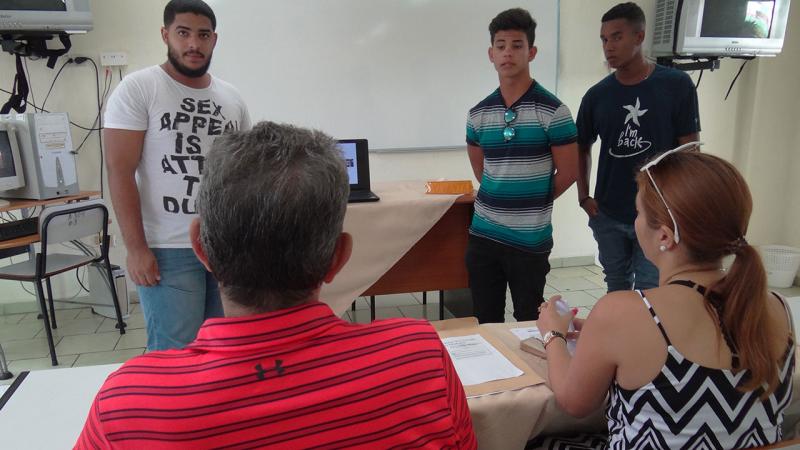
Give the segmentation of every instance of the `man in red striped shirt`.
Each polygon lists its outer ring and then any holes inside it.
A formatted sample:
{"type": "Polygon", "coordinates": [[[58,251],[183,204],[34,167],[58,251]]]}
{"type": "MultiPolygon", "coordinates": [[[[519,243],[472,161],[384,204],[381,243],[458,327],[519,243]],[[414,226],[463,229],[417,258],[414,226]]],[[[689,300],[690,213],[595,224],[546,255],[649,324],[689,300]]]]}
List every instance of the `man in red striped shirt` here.
{"type": "Polygon", "coordinates": [[[331,282],[350,257],[352,238],[342,231],[349,186],[346,171],[335,141],[320,132],[263,122],[251,130],[231,133],[217,139],[205,163],[204,178],[197,201],[198,216],[189,232],[197,257],[218,278],[226,318],[206,319],[195,340],[184,349],[153,352],[131,359],[108,378],[94,401],[76,448],[249,448],[296,449],[311,448],[382,449],[387,448],[476,449],[476,442],[463,387],[437,334],[426,321],[393,318],[366,325],[351,324],[336,317],[329,307],[317,300],[322,282],[331,282]]]}

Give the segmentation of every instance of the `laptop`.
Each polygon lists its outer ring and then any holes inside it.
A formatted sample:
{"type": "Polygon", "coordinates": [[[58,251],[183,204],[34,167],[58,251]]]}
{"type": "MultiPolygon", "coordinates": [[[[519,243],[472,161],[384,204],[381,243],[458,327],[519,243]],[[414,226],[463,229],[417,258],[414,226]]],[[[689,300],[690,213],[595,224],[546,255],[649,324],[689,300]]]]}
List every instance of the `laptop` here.
{"type": "Polygon", "coordinates": [[[347,139],[343,140],[338,140],[338,146],[342,152],[347,170],[350,184],[350,193],[348,203],[379,201],[379,197],[370,191],[369,161],[368,154],[368,141],[365,139],[347,139]]]}

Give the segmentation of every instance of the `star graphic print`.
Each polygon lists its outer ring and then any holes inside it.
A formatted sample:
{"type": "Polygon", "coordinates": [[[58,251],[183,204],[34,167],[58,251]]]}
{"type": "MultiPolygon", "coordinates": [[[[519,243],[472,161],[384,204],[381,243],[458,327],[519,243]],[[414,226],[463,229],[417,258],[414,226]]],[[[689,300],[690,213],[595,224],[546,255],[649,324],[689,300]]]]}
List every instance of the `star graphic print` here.
{"type": "Polygon", "coordinates": [[[641,124],[639,118],[645,115],[649,109],[643,109],[639,97],[637,96],[634,104],[621,106],[624,110],[628,111],[624,121],[624,129],[620,134],[616,146],[609,147],[609,154],[614,157],[619,158],[627,158],[639,155],[649,150],[652,146],[652,142],[645,139],[641,129],[641,124]]]}
{"type": "Polygon", "coordinates": [[[636,126],[641,126],[638,118],[643,116],[649,110],[645,109],[640,109],[641,107],[639,98],[637,96],[635,105],[624,105],[623,108],[629,111],[625,119],[624,125],[627,125],[629,121],[633,121],[636,126]]]}

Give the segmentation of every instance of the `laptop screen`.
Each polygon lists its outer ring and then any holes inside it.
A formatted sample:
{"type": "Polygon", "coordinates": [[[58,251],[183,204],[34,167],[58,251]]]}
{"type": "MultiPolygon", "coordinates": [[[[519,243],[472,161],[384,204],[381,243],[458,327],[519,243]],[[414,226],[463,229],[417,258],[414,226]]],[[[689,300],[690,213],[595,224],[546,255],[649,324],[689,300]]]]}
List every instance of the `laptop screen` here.
{"type": "Polygon", "coordinates": [[[338,140],[337,144],[342,153],[347,171],[351,190],[369,190],[370,186],[368,141],[365,139],[348,139],[344,140],[338,140]]]}
{"type": "Polygon", "coordinates": [[[342,152],[345,162],[350,184],[353,185],[358,185],[358,166],[356,148],[356,142],[340,142],[338,145],[342,152]]]}

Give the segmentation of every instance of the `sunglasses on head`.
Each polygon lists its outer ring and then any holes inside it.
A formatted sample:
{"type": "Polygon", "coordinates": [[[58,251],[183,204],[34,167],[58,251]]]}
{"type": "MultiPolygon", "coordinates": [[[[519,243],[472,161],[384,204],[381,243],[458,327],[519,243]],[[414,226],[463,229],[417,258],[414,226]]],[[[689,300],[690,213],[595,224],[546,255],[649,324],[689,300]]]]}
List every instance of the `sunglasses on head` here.
{"type": "Polygon", "coordinates": [[[673,223],[674,231],[674,240],[676,244],[680,242],[680,236],[678,226],[674,215],[655,181],[653,176],[649,169],[655,166],[667,157],[675,153],[683,151],[698,151],[703,142],[698,141],[694,141],[679,146],[671,150],[666,151],[644,165],[640,170],[640,172],[646,172],[652,184],[667,210],[668,213],[673,223]]]}

